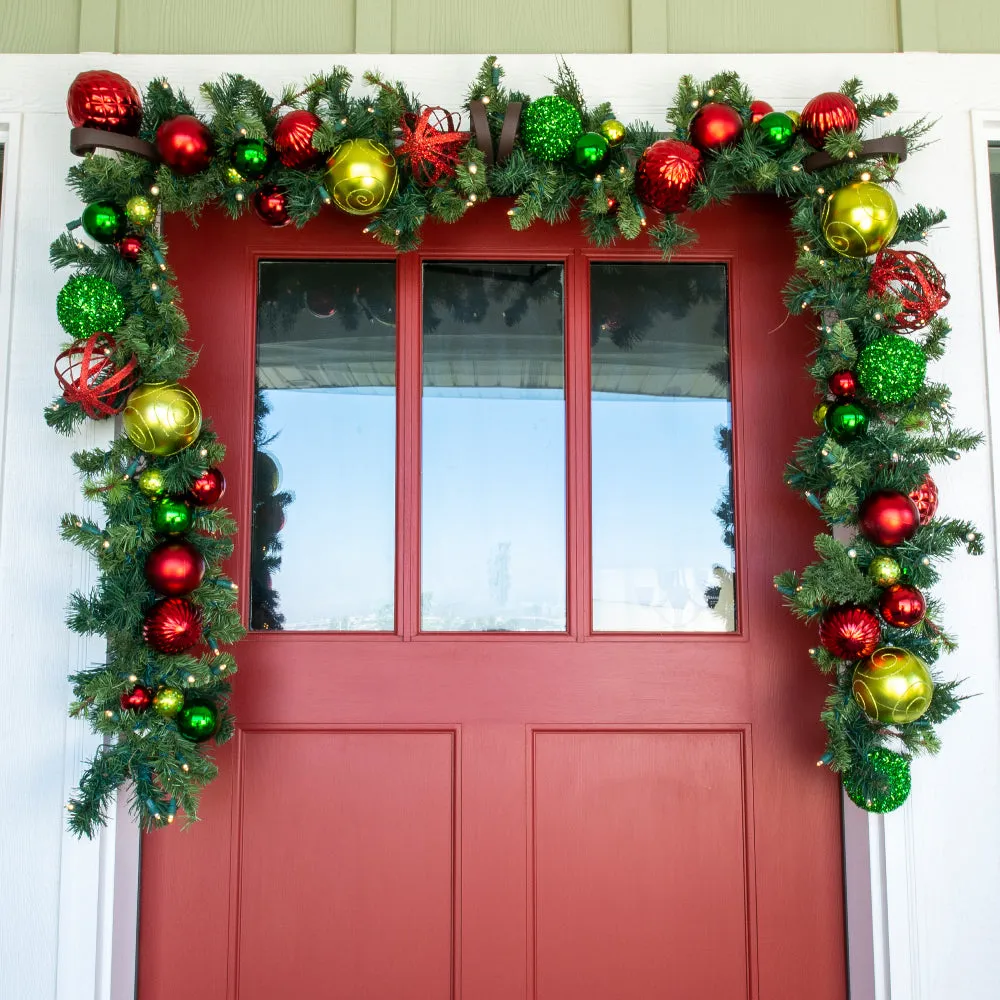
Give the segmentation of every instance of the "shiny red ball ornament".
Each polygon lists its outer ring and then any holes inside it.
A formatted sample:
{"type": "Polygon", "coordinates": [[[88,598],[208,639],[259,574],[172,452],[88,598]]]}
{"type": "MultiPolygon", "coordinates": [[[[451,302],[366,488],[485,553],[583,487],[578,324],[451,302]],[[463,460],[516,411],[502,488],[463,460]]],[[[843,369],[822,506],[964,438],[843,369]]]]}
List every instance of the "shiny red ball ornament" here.
{"type": "Polygon", "coordinates": [[[946,288],[944,276],[927,256],[915,251],[903,251],[887,248],[880,251],[876,256],[869,279],[869,296],[894,296],[899,302],[900,310],[888,323],[899,333],[912,333],[928,325],[935,314],[949,302],[950,296],[946,288]]]}
{"type": "Polygon", "coordinates": [[[67,112],[73,126],[77,128],[91,128],[131,136],[138,136],[142,118],[142,104],[137,90],[128,80],[116,73],[105,70],[92,70],[79,73],[71,84],[67,96],[67,112]]]}
{"type": "Polygon", "coordinates": [[[202,632],[202,618],[200,610],[190,601],[182,597],[171,597],[157,601],[146,614],[143,629],[143,638],[155,651],[168,655],[175,655],[184,652],[200,640],[202,632]]]}
{"type": "Polygon", "coordinates": [[[891,490],[878,490],[869,495],[860,505],[858,513],[859,526],[863,535],[875,545],[886,547],[896,546],[913,537],[919,526],[919,515],[916,505],[907,495],[891,490]]]}
{"type": "Polygon", "coordinates": [[[766,115],[773,112],[774,109],[768,102],[760,100],[754,100],[750,106],[750,118],[751,124],[756,124],[766,115]]]}
{"type": "Polygon", "coordinates": [[[908,494],[909,498],[914,502],[918,512],[920,524],[925,525],[933,518],[937,511],[939,499],[939,492],[935,482],[928,473],[922,483],[908,494]]]}
{"type": "Polygon", "coordinates": [[[279,228],[289,224],[291,220],[288,213],[287,204],[287,197],[284,191],[272,184],[265,184],[253,194],[253,207],[255,212],[260,219],[272,227],[279,228]]]}
{"type": "Polygon", "coordinates": [[[697,148],[680,140],[664,139],[654,143],[645,150],[636,165],[634,186],[637,197],[647,206],[666,212],[680,212],[686,208],[702,167],[702,156],[697,148]]]}
{"type": "Polygon", "coordinates": [[[808,102],[802,110],[800,117],[800,131],[809,143],[818,149],[822,148],[828,134],[834,129],[853,133],[858,127],[859,121],[857,109],[853,100],[845,95],[834,92],[828,92],[819,95],[808,102]]]}
{"type": "Polygon", "coordinates": [[[880,611],[883,618],[887,623],[897,628],[909,628],[919,623],[924,617],[926,610],[926,602],[920,590],[913,586],[905,584],[896,584],[889,587],[884,591],[880,600],[880,611]]]}
{"type": "Polygon", "coordinates": [[[142,248],[142,242],[137,236],[125,236],[115,245],[121,257],[125,260],[134,263],[138,261],[142,248]]]}
{"type": "Polygon", "coordinates": [[[209,506],[218,502],[223,496],[226,486],[225,477],[219,468],[210,468],[201,474],[191,485],[189,489],[189,497],[192,502],[200,506],[209,506]]]}
{"type": "Polygon", "coordinates": [[[689,130],[691,142],[704,152],[716,151],[736,141],[743,132],[743,120],[738,112],[729,105],[714,102],[701,106],[692,119],[689,130]]]}
{"type": "Polygon", "coordinates": [[[860,606],[844,605],[829,609],[822,617],[820,625],[820,643],[830,654],[840,659],[859,659],[869,656],[877,649],[881,639],[881,627],[877,616],[870,609],[860,606]]]}
{"type": "Polygon", "coordinates": [[[131,710],[137,712],[144,712],[148,710],[152,704],[153,696],[152,692],[140,684],[135,687],[122,693],[119,703],[122,710],[131,710]]]}
{"type": "Polygon", "coordinates": [[[831,376],[828,382],[829,391],[834,395],[843,398],[847,398],[854,397],[857,392],[857,380],[855,374],[849,370],[843,370],[835,373],[831,376]]]}
{"type": "Polygon", "coordinates": [[[276,124],[272,138],[273,145],[283,166],[290,169],[305,170],[318,166],[324,162],[325,154],[312,146],[313,135],[322,123],[318,116],[307,110],[293,110],[284,115],[276,124]]]}
{"type": "Polygon", "coordinates": [[[204,559],[195,547],[186,541],[166,541],[156,546],[149,554],[145,563],[144,572],[147,582],[158,593],[165,596],[183,596],[189,594],[199,586],[203,580],[206,568],[204,559]]]}
{"type": "Polygon", "coordinates": [[[214,143],[208,127],[193,115],[180,115],[161,124],[157,131],[155,145],[160,158],[174,173],[186,176],[198,173],[206,169],[210,164],[214,154],[214,143]]]}
{"type": "Polygon", "coordinates": [[[95,333],[83,341],[77,341],[57,356],[54,369],[63,397],[67,403],[77,404],[88,417],[97,420],[117,414],[124,408],[129,394],[139,380],[138,362],[134,355],[118,368],[112,359],[117,346],[113,338],[106,333],[95,333]]]}

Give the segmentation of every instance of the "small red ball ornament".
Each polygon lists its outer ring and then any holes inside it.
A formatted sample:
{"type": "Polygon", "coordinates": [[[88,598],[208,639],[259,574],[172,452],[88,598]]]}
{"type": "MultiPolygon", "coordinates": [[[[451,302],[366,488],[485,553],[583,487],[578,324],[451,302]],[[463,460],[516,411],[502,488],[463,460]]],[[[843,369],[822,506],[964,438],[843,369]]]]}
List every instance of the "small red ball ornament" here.
{"type": "Polygon", "coordinates": [[[275,536],[283,529],[285,523],[284,505],[274,497],[269,497],[258,506],[254,513],[254,525],[258,532],[266,536],[275,536]]]}
{"type": "Polygon", "coordinates": [[[167,541],[156,546],[148,555],[144,569],[146,579],[150,586],[158,593],[165,596],[183,596],[190,593],[200,585],[204,577],[206,567],[204,559],[194,546],[184,541],[167,541]]]}
{"type": "Polygon", "coordinates": [[[736,141],[741,135],[743,128],[743,121],[739,113],[728,105],[713,102],[702,106],[693,117],[689,131],[691,142],[702,151],[709,152],[718,150],[736,141]]]}
{"type": "Polygon", "coordinates": [[[811,145],[818,149],[822,148],[828,134],[835,129],[847,132],[853,132],[858,128],[859,120],[856,106],[852,99],[843,94],[832,92],[828,92],[819,95],[808,102],[802,110],[800,117],[800,129],[802,134],[811,145]]]}
{"type": "Polygon", "coordinates": [[[691,145],[678,140],[664,139],[654,143],[644,151],[635,168],[635,192],[641,202],[653,208],[666,212],[680,212],[686,208],[702,167],[702,156],[698,149],[691,145]]]}
{"type": "Polygon", "coordinates": [[[766,101],[756,100],[750,104],[750,118],[751,124],[756,124],[766,115],[774,111],[773,107],[766,101]]]}
{"type": "Polygon", "coordinates": [[[142,242],[137,236],[125,236],[116,244],[116,248],[123,259],[133,263],[138,261],[142,248],[142,242]]]}
{"type": "Polygon", "coordinates": [[[935,482],[928,473],[922,483],[908,494],[916,506],[918,512],[920,524],[925,526],[934,516],[938,508],[939,492],[935,482]]]}
{"type": "Polygon", "coordinates": [[[141,126],[142,108],[140,97],[135,87],[121,75],[107,70],[92,70],[79,73],[70,86],[67,96],[67,112],[73,126],[77,128],[91,128],[136,137],[141,126]]]}
{"type": "Polygon", "coordinates": [[[148,710],[152,703],[153,697],[152,692],[139,684],[135,687],[122,693],[120,697],[120,707],[124,710],[131,710],[137,712],[144,712],[148,710]]]}
{"type": "Polygon", "coordinates": [[[855,396],[857,391],[857,380],[855,374],[849,370],[843,370],[833,374],[830,378],[828,382],[829,391],[834,395],[839,397],[848,398],[855,396]]]}
{"type": "Polygon", "coordinates": [[[293,110],[283,116],[275,127],[272,139],[273,145],[283,166],[290,169],[303,170],[319,166],[325,159],[324,153],[314,148],[312,144],[313,135],[322,123],[318,116],[307,110],[293,110]]]}
{"type": "Polygon", "coordinates": [[[845,605],[829,609],[822,617],[820,625],[820,643],[832,655],[840,659],[860,659],[871,655],[878,647],[881,637],[881,627],[877,616],[869,609],[861,606],[845,605]]]}
{"type": "Polygon", "coordinates": [[[95,420],[105,418],[120,412],[124,408],[128,395],[137,383],[139,375],[137,359],[133,356],[120,368],[111,360],[117,345],[111,336],[104,333],[95,333],[84,341],[78,341],[58,355],[55,364],[55,373],[64,399],[71,404],[78,404],[86,415],[95,420]]]}
{"type": "Polygon", "coordinates": [[[907,584],[895,584],[884,591],[880,600],[880,612],[887,623],[897,628],[909,628],[919,623],[924,617],[926,609],[926,602],[920,590],[907,584]]]}
{"type": "Polygon", "coordinates": [[[919,516],[916,505],[907,495],[891,490],[878,490],[869,495],[859,507],[858,518],[860,530],[865,537],[875,545],[886,547],[896,546],[913,537],[919,526],[919,516]]]}
{"type": "Polygon", "coordinates": [[[887,248],[879,251],[875,259],[869,279],[869,296],[892,296],[899,300],[900,310],[889,322],[892,328],[901,333],[914,332],[926,326],[937,312],[951,300],[945,284],[945,278],[929,258],[915,251],[901,251],[887,248]]]}
{"type": "Polygon", "coordinates": [[[200,506],[209,506],[218,502],[222,497],[225,491],[226,483],[224,475],[219,468],[210,468],[201,474],[191,485],[189,489],[189,496],[192,502],[200,506]]]}
{"type": "Polygon", "coordinates": [[[193,175],[206,169],[211,162],[214,152],[214,143],[208,127],[193,115],[180,115],[161,124],[156,133],[156,149],[162,161],[175,173],[181,175],[193,175]]]}
{"type": "Polygon", "coordinates": [[[148,644],[158,652],[168,655],[175,655],[184,652],[200,640],[202,632],[201,612],[192,602],[182,597],[170,597],[156,602],[146,614],[143,629],[143,637],[148,644]]]}
{"type": "Polygon", "coordinates": [[[288,213],[286,193],[273,184],[265,184],[253,194],[253,207],[255,212],[260,219],[272,227],[279,228],[289,224],[291,220],[288,213]]]}

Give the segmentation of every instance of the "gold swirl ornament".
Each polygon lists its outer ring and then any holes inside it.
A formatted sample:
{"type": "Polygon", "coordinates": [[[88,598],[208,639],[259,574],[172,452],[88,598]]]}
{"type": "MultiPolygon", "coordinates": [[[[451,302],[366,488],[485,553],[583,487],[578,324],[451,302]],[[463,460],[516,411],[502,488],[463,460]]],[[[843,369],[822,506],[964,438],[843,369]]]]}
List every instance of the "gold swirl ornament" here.
{"type": "Polygon", "coordinates": [[[928,667],[921,658],[909,651],[896,647],[882,647],[857,665],[853,673],[852,688],[854,699],[870,718],[885,724],[900,724],[912,722],[920,718],[929,708],[933,694],[933,682],[928,667]]]}
{"type": "Polygon", "coordinates": [[[398,185],[398,171],[395,158],[389,149],[381,143],[367,139],[353,139],[346,141],[337,147],[327,162],[325,185],[335,205],[344,212],[354,215],[368,215],[383,211],[396,192],[398,185]]]}
{"type": "Polygon", "coordinates": [[[173,455],[192,445],[201,431],[202,413],[198,399],[190,389],[173,382],[140,383],[129,395],[122,416],[125,433],[135,446],[146,453],[162,457],[173,455]]]}
{"type": "Polygon", "coordinates": [[[829,195],[823,207],[821,226],[825,242],[836,252],[851,258],[861,258],[875,253],[889,243],[896,231],[898,223],[898,211],[892,195],[884,188],[872,182],[857,182],[838,189],[829,195]]]}

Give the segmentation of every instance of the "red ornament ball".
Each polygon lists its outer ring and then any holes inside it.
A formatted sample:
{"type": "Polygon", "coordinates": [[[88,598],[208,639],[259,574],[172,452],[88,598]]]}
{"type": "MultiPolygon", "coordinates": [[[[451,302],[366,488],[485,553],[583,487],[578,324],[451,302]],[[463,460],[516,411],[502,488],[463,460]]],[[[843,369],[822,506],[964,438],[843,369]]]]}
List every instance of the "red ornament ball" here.
{"type": "Polygon", "coordinates": [[[144,712],[148,710],[152,703],[153,697],[152,692],[139,684],[130,690],[123,692],[120,698],[120,707],[124,710],[131,710],[137,712],[144,712]]]}
{"type": "Polygon", "coordinates": [[[109,334],[95,333],[84,341],[78,341],[58,355],[55,364],[55,374],[66,403],[77,404],[90,419],[102,419],[120,412],[124,407],[128,395],[137,383],[139,375],[137,359],[133,356],[121,367],[117,367],[112,359],[117,344],[109,334]]]}
{"type": "Polygon", "coordinates": [[[125,236],[116,244],[116,248],[123,259],[133,263],[138,261],[142,248],[142,242],[137,236],[125,236]]]}
{"type": "Polygon", "coordinates": [[[917,508],[920,524],[925,526],[934,516],[938,508],[939,492],[935,482],[928,473],[922,483],[908,494],[917,508]]]}
{"type": "Polygon", "coordinates": [[[879,251],[875,259],[869,279],[869,296],[892,296],[898,300],[901,309],[889,322],[896,331],[902,333],[914,332],[926,326],[937,312],[951,300],[945,284],[945,278],[929,258],[915,251],[903,251],[886,248],[879,251]]]}
{"type": "Polygon", "coordinates": [[[314,148],[312,144],[313,135],[322,123],[318,116],[307,110],[293,110],[282,117],[275,127],[272,139],[273,145],[283,166],[290,169],[303,170],[319,166],[325,159],[324,153],[314,148]]]}
{"type": "Polygon", "coordinates": [[[855,374],[849,370],[843,370],[835,373],[831,376],[828,382],[829,391],[834,395],[839,397],[848,398],[855,396],[857,392],[857,380],[855,374]]]}
{"type": "Polygon", "coordinates": [[[257,531],[264,536],[273,536],[278,534],[283,528],[285,524],[285,517],[283,505],[272,495],[259,504],[254,514],[254,526],[257,531]]]}
{"type": "Polygon", "coordinates": [[[856,105],[852,99],[843,94],[832,92],[828,92],[819,95],[808,102],[802,110],[800,117],[800,129],[802,134],[811,145],[818,149],[822,148],[828,134],[835,129],[847,132],[853,132],[858,128],[859,120],[856,105]]]}
{"type": "Polygon", "coordinates": [[[330,318],[337,313],[338,290],[328,286],[312,286],[306,290],[304,298],[306,307],[313,316],[320,319],[330,318]]]}
{"type": "Polygon", "coordinates": [[[186,541],[165,541],[155,547],[148,555],[144,569],[146,579],[150,586],[158,593],[165,596],[183,596],[195,590],[202,582],[206,568],[204,559],[195,547],[186,541]]]}
{"type": "Polygon", "coordinates": [[[161,160],[175,173],[181,175],[192,175],[203,171],[210,165],[214,152],[214,143],[208,127],[193,115],[180,115],[161,124],[157,131],[155,145],[161,160]]]}
{"type": "Polygon", "coordinates": [[[77,128],[91,128],[131,136],[138,135],[142,118],[142,106],[140,97],[135,87],[121,75],[107,70],[93,70],[79,73],[70,86],[67,96],[67,112],[73,126],[77,128]]]}
{"type": "Polygon", "coordinates": [[[743,121],[739,113],[729,105],[713,102],[702,106],[696,113],[691,122],[689,131],[691,142],[701,150],[707,152],[718,150],[736,141],[743,132],[743,121]]]}
{"type": "Polygon", "coordinates": [[[926,602],[920,590],[907,584],[895,584],[885,590],[880,600],[880,611],[883,618],[887,623],[897,628],[909,628],[919,623],[924,617],[926,609],[926,602]]]}
{"type": "Polygon", "coordinates": [[[774,111],[773,107],[766,101],[756,100],[750,104],[750,118],[751,124],[756,124],[766,115],[774,111]]]}
{"type": "Polygon", "coordinates": [[[820,642],[824,649],[839,659],[860,659],[871,655],[878,647],[881,637],[881,627],[877,616],[870,609],[860,606],[844,605],[831,608],[822,616],[820,627],[820,642]]]}
{"type": "Polygon", "coordinates": [[[209,506],[218,502],[223,496],[226,486],[225,477],[219,468],[210,468],[201,474],[191,485],[189,489],[189,497],[192,502],[200,506],[209,506]]]}
{"type": "Polygon", "coordinates": [[[190,601],[182,597],[171,597],[157,601],[146,614],[143,629],[144,640],[154,649],[162,654],[171,655],[182,653],[200,640],[202,632],[202,618],[200,610],[190,601]]]}
{"type": "Polygon", "coordinates": [[[875,545],[886,547],[896,546],[913,537],[919,526],[919,516],[916,505],[907,495],[891,490],[878,490],[869,495],[859,507],[858,516],[859,526],[863,535],[875,545]]]}
{"type": "Polygon", "coordinates": [[[289,224],[291,220],[288,213],[287,204],[287,198],[285,192],[273,184],[265,184],[253,194],[253,208],[259,218],[272,227],[279,228],[289,224]]]}
{"type": "Polygon", "coordinates": [[[654,143],[644,151],[635,168],[635,191],[641,202],[653,208],[666,212],[680,212],[686,208],[702,167],[702,156],[698,149],[687,143],[672,139],[663,139],[654,143]]]}

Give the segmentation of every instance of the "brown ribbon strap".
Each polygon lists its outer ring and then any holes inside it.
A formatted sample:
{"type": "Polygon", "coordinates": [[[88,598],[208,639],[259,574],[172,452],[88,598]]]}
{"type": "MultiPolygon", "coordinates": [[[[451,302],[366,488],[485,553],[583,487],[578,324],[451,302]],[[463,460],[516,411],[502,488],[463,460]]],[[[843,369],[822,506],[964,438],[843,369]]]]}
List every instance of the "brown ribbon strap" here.
{"type": "MultiPolygon", "coordinates": [[[[863,142],[861,146],[861,152],[853,159],[860,160],[876,158],[880,156],[896,156],[901,163],[907,156],[907,148],[905,138],[897,135],[868,140],[863,142]]],[[[825,151],[821,151],[808,156],[803,162],[803,167],[807,172],[811,172],[835,165],[850,162],[846,159],[835,159],[825,151]]]]}
{"type": "Polygon", "coordinates": [[[470,104],[470,117],[472,128],[478,147],[482,152],[487,165],[492,166],[494,162],[493,143],[489,128],[485,104],[480,100],[472,100],[470,104]]]}
{"type": "Polygon", "coordinates": [[[496,162],[500,163],[507,159],[512,153],[519,125],[522,106],[521,102],[510,102],[506,107],[497,150],[494,157],[494,148],[485,105],[481,100],[470,101],[470,117],[473,134],[487,164],[491,166],[496,162]]]}
{"type": "Polygon", "coordinates": [[[521,102],[512,102],[507,105],[497,151],[497,162],[504,162],[512,153],[517,131],[519,125],[522,106],[521,102]]]}
{"type": "Polygon", "coordinates": [[[158,162],[159,158],[154,145],[134,137],[92,128],[73,128],[70,133],[70,149],[73,154],[79,156],[94,152],[97,148],[102,148],[131,153],[152,162],[158,162]]]}

